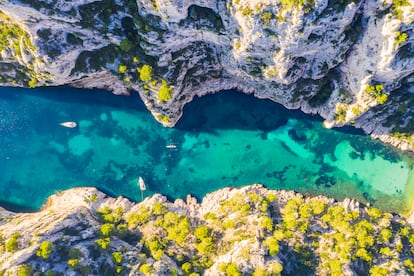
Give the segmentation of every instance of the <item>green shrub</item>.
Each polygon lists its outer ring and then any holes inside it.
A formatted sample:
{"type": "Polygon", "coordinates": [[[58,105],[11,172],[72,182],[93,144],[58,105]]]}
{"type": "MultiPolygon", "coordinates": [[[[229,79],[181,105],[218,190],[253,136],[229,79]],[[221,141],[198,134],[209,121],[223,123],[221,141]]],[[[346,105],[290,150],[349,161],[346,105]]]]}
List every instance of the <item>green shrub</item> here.
{"type": "Polygon", "coordinates": [[[226,270],[226,274],[229,276],[240,276],[241,274],[236,263],[231,263],[227,265],[226,270]]]}
{"type": "Polygon", "coordinates": [[[276,256],[279,252],[279,245],[278,240],[274,237],[270,236],[272,237],[267,237],[264,242],[264,246],[268,248],[270,257],[271,256],[276,256]]]}
{"type": "Polygon", "coordinates": [[[376,221],[383,216],[382,212],[377,208],[373,207],[372,208],[368,208],[367,210],[367,214],[371,217],[372,220],[376,221]]]}
{"type": "Polygon", "coordinates": [[[21,235],[18,233],[14,233],[6,243],[5,246],[6,251],[11,252],[15,252],[18,248],[18,241],[21,235]]]}
{"type": "Polygon", "coordinates": [[[263,26],[266,27],[269,25],[271,18],[272,20],[273,14],[270,12],[265,12],[261,14],[260,17],[263,21],[263,26]]]}
{"type": "Polygon", "coordinates": [[[128,232],[128,228],[126,224],[122,223],[123,224],[118,224],[116,227],[116,231],[118,236],[122,238],[126,236],[128,232]]]}
{"type": "Polygon", "coordinates": [[[146,64],[139,68],[137,70],[140,76],[140,80],[143,82],[150,82],[152,78],[152,67],[149,65],[146,64]]]}
{"type": "Polygon", "coordinates": [[[119,73],[125,73],[127,70],[127,66],[125,65],[119,65],[118,68],[119,73]]]}
{"type": "Polygon", "coordinates": [[[206,226],[200,226],[195,230],[194,234],[197,239],[201,240],[206,238],[210,236],[210,234],[211,230],[206,226]]]}
{"type": "Polygon", "coordinates": [[[412,260],[408,259],[406,261],[405,259],[403,263],[404,265],[408,270],[408,271],[413,272],[414,272],[414,264],[412,260]]]}
{"type": "Polygon", "coordinates": [[[375,266],[371,267],[369,271],[370,275],[381,276],[385,276],[389,274],[387,269],[384,268],[379,266],[375,266]]]}
{"type": "Polygon", "coordinates": [[[337,259],[330,259],[332,260],[328,260],[324,266],[328,269],[329,273],[328,275],[342,275],[342,266],[341,262],[337,259]]]}
{"type": "Polygon", "coordinates": [[[267,217],[262,217],[260,221],[260,227],[265,230],[270,231],[268,232],[272,231],[273,227],[273,223],[272,219],[266,216],[267,217]]]}
{"type": "Polygon", "coordinates": [[[311,203],[309,203],[312,209],[312,212],[316,215],[318,215],[325,211],[326,205],[326,203],[320,200],[314,199],[309,202],[311,203]]]}
{"type": "Polygon", "coordinates": [[[265,269],[261,268],[256,268],[253,272],[252,276],[266,276],[267,274],[265,269]]]}
{"type": "Polygon", "coordinates": [[[404,42],[408,39],[408,35],[405,33],[403,33],[397,32],[397,38],[396,42],[398,45],[404,42]]]}
{"type": "Polygon", "coordinates": [[[209,237],[201,240],[201,242],[196,244],[196,247],[199,252],[203,255],[208,255],[212,254],[214,250],[214,246],[213,239],[210,237],[209,237]]]}
{"type": "Polygon", "coordinates": [[[105,237],[112,235],[114,230],[114,225],[109,223],[106,223],[102,225],[100,230],[100,234],[105,237]]]}
{"type": "Polygon", "coordinates": [[[369,263],[372,261],[372,255],[364,248],[360,248],[354,253],[356,254],[354,256],[358,257],[363,260],[364,260],[369,263]]]}
{"type": "Polygon", "coordinates": [[[276,199],[276,195],[274,194],[269,194],[266,196],[266,200],[270,203],[275,201],[276,199]]]}
{"type": "Polygon", "coordinates": [[[28,86],[31,88],[35,88],[36,86],[37,80],[35,78],[31,78],[29,82],[28,81],[28,86]]]}
{"type": "Polygon", "coordinates": [[[31,265],[25,264],[23,265],[18,268],[17,275],[20,276],[31,276],[33,273],[33,269],[31,265]]]}
{"type": "Polygon", "coordinates": [[[149,249],[151,254],[154,258],[156,260],[160,260],[164,254],[164,244],[161,243],[160,238],[161,237],[152,236],[154,237],[151,237],[147,240],[145,242],[145,246],[149,249]]]}
{"type": "Polygon", "coordinates": [[[112,260],[113,260],[115,264],[119,264],[122,263],[123,257],[122,253],[117,251],[115,252],[113,252],[112,255],[112,260]]]}
{"type": "Polygon", "coordinates": [[[80,267],[80,260],[78,259],[69,259],[67,262],[68,265],[70,269],[75,270],[80,267]]]}
{"type": "Polygon", "coordinates": [[[282,272],[283,268],[282,264],[277,261],[272,261],[267,264],[267,270],[270,276],[271,275],[278,275],[282,272]]]}
{"type": "Polygon", "coordinates": [[[95,243],[101,251],[107,251],[109,248],[111,241],[109,237],[106,238],[100,239],[99,239],[95,241],[95,243]]]}
{"type": "Polygon", "coordinates": [[[164,215],[163,219],[159,218],[156,222],[156,225],[160,226],[167,231],[167,239],[176,242],[177,244],[181,244],[185,243],[187,237],[190,232],[191,223],[187,217],[182,215],[180,216],[172,212],[169,212],[164,215]]]}
{"type": "Polygon", "coordinates": [[[155,215],[163,215],[167,213],[168,212],[168,208],[163,204],[159,202],[157,202],[152,205],[152,213],[155,215]]]}
{"type": "Polygon", "coordinates": [[[168,122],[166,123],[170,122],[170,120],[169,116],[161,114],[157,115],[157,118],[162,122],[168,122]]]}
{"type": "Polygon", "coordinates": [[[93,203],[97,202],[98,198],[99,197],[95,194],[94,193],[91,197],[91,199],[90,199],[92,203],[93,203]]]}
{"type": "Polygon", "coordinates": [[[152,273],[153,272],[153,268],[149,265],[147,264],[143,264],[142,266],[141,264],[140,271],[140,272],[146,275],[148,275],[152,273]]]}
{"type": "Polygon", "coordinates": [[[376,101],[380,104],[384,104],[387,100],[388,99],[388,95],[384,93],[383,94],[384,87],[382,84],[378,84],[376,85],[368,85],[364,91],[373,97],[374,97],[376,101]]]}
{"type": "Polygon", "coordinates": [[[388,99],[388,95],[386,94],[383,94],[379,95],[376,99],[379,104],[384,104],[388,99]]]}
{"type": "Polygon", "coordinates": [[[235,227],[235,223],[234,220],[229,219],[225,220],[222,224],[222,228],[223,230],[232,229],[235,227]]]}
{"type": "Polygon", "coordinates": [[[136,213],[129,213],[126,219],[126,221],[128,225],[128,227],[136,228],[137,226],[147,224],[150,218],[150,212],[149,208],[145,207],[141,207],[136,213]]]}
{"type": "Polygon", "coordinates": [[[51,253],[52,253],[53,247],[52,243],[49,241],[43,241],[38,249],[36,253],[36,255],[43,258],[44,259],[48,259],[51,253]]]}
{"type": "Polygon", "coordinates": [[[380,254],[387,256],[392,256],[392,252],[390,248],[388,247],[384,247],[380,249],[380,254]]]}
{"type": "Polygon", "coordinates": [[[167,83],[165,80],[162,80],[162,84],[159,89],[158,96],[158,100],[162,102],[164,102],[169,101],[172,97],[172,89],[167,83]]]}
{"type": "Polygon", "coordinates": [[[190,274],[192,267],[191,263],[187,262],[185,263],[181,266],[182,270],[186,276],[187,275],[190,274]]]}

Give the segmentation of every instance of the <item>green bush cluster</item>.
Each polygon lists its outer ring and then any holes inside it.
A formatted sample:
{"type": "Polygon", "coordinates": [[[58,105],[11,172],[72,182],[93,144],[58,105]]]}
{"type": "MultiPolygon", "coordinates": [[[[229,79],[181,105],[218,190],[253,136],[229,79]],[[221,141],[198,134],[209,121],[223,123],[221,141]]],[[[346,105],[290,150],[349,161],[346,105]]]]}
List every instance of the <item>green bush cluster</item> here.
{"type": "Polygon", "coordinates": [[[95,243],[101,251],[105,252],[108,251],[111,244],[111,238],[109,237],[104,238],[95,240],[95,243]]]}
{"type": "Polygon", "coordinates": [[[164,250],[166,247],[166,241],[164,241],[161,237],[155,236],[151,236],[150,238],[146,239],[144,245],[145,243],[146,248],[148,248],[150,252],[152,257],[156,260],[161,260],[164,254],[164,250]]]}
{"type": "Polygon", "coordinates": [[[376,85],[368,85],[365,91],[370,95],[374,97],[376,101],[380,104],[384,104],[387,100],[388,99],[388,95],[384,93],[383,94],[384,87],[382,84],[378,84],[376,85]]]}
{"type": "Polygon", "coordinates": [[[167,240],[174,241],[178,244],[182,244],[186,242],[186,239],[190,232],[191,228],[191,224],[189,219],[187,216],[181,215],[181,216],[175,213],[171,212],[167,212],[164,216],[159,216],[153,225],[163,228],[167,233],[167,240]]]}
{"type": "Polygon", "coordinates": [[[29,276],[33,275],[33,268],[32,266],[28,264],[23,264],[25,265],[20,266],[17,271],[17,275],[20,276],[29,276]]]}
{"type": "Polygon", "coordinates": [[[139,68],[138,67],[137,71],[139,74],[140,79],[142,82],[147,83],[151,81],[152,79],[152,66],[146,64],[139,68]]]}
{"type": "Polygon", "coordinates": [[[396,44],[398,45],[402,43],[407,41],[408,37],[407,33],[405,33],[397,32],[396,35],[396,44]]]}
{"type": "Polygon", "coordinates": [[[158,100],[162,102],[166,102],[170,100],[172,97],[172,89],[164,79],[163,78],[162,83],[159,89],[158,96],[158,100]]]}
{"type": "Polygon", "coordinates": [[[117,208],[113,210],[109,207],[107,206],[105,206],[97,210],[98,216],[100,222],[115,223],[119,223],[123,217],[124,211],[122,207],[117,207],[117,208]]]}
{"type": "Polygon", "coordinates": [[[150,209],[145,207],[141,207],[137,212],[133,212],[129,213],[126,219],[126,221],[128,225],[128,227],[133,228],[137,228],[135,227],[141,226],[149,222],[150,218],[150,209]]]}
{"type": "Polygon", "coordinates": [[[392,11],[393,15],[399,20],[402,20],[403,12],[403,8],[401,7],[409,6],[410,4],[408,0],[393,0],[392,11]]]}
{"type": "Polygon", "coordinates": [[[390,266],[384,264],[395,262],[395,255],[404,260],[410,260],[414,254],[409,248],[414,245],[414,233],[412,228],[391,222],[392,215],[382,213],[378,208],[367,208],[366,213],[347,210],[341,206],[327,206],[323,202],[316,200],[305,202],[299,197],[288,201],[284,207],[281,225],[277,225],[273,237],[265,239],[264,245],[268,248],[270,256],[278,250],[277,244],[287,244],[296,248],[297,242],[304,244],[314,252],[320,252],[318,257],[302,253],[298,254],[306,260],[301,264],[311,271],[316,268],[321,274],[338,275],[343,275],[345,267],[362,262],[373,272],[381,273],[386,270],[388,274],[394,272],[390,266]],[[397,232],[404,242],[398,242],[397,232]],[[318,264],[314,269],[311,263],[318,264]]]}
{"type": "Polygon", "coordinates": [[[25,56],[25,59],[30,56],[32,60],[23,69],[19,69],[18,71],[20,75],[20,79],[16,81],[22,80],[24,85],[26,85],[32,88],[36,86],[37,80],[46,76],[35,71],[35,62],[42,62],[37,58],[35,53],[37,50],[31,39],[29,34],[22,28],[20,24],[8,16],[2,11],[0,11],[0,52],[6,49],[10,49],[13,53],[12,59],[16,60],[21,59],[25,56]]]}
{"type": "Polygon", "coordinates": [[[5,246],[6,251],[10,252],[14,253],[13,252],[17,251],[18,247],[18,245],[19,239],[21,235],[18,233],[14,233],[9,239],[6,243],[5,246]]]}
{"type": "Polygon", "coordinates": [[[314,5],[315,3],[315,1],[313,0],[281,0],[280,2],[283,6],[291,8],[292,7],[303,7],[305,5],[314,5]]]}
{"type": "Polygon", "coordinates": [[[43,241],[36,252],[36,255],[44,259],[48,259],[51,254],[53,250],[53,244],[49,241],[43,241]]]}
{"type": "Polygon", "coordinates": [[[4,13],[0,10],[0,51],[4,50],[5,48],[10,47],[14,49],[15,53],[18,57],[22,57],[22,51],[26,51],[26,49],[20,47],[22,46],[27,48],[27,50],[34,51],[36,49],[31,40],[27,32],[9,17],[4,13]]]}
{"type": "MultiPolygon", "coordinates": [[[[323,200],[307,198],[298,195],[287,200],[283,198],[276,202],[276,195],[271,193],[265,195],[255,191],[244,193],[236,193],[221,201],[218,213],[206,213],[204,218],[189,218],[182,209],[165,203],[157,202],[126,214],[123,209],[113,209],[106,207],[99,209],[96,214],[101,226],[96,228],[101,237],[96,240],[87,248],[90,252],[84,256],[76,245],[71,242],[69,250],[66,241],[59,243],[42,242],[37,251],[38,261],[49,260],[52,252],[62,259],[70,269],[85,275],[95,270],[86,264],[91,255],[106,262],[99,264],[99,273],[111,275],[132,273],[134,268],[144,275],[158,273],[167,256],[172,259],[185,275],[202,275],[205,269],[216,263],[220,271],[227,275],[316,275],[343,275],[349,268],[360,266],[373,275],[384,275],[414,272],[414,230],[401,219],[395,219],[391,214],[387,214],[376,208],[370,208],[350,210],[337,203],[328,203],[323,200]],[[248,260],[255,254],[264,254],[262,267],[251,267],[239,266],[236,262],[224,263],[217,263],[219,257],[230,252],[237,252],[237,258],[248,260]],[[119,238],[127,242],[143,245],[131,250],[119,245],[119,238]],[[256,248],[260,248],[260,253],[256,252],[256,248]]],[[[16,232],[6,243],[17,244],[19,236],[16,232]]],[[[174,275],[178,272],[171,268],[168,273],[174,275]]]]}
{"type": "Polygon", "coordinates": [[[262,19],[263,23],[263,27],[268,27],[268,25],[269,25],[272,18],[273,18],[273,14],[270,12],[265,12],[261,14],[260,17],[262,19]]]}

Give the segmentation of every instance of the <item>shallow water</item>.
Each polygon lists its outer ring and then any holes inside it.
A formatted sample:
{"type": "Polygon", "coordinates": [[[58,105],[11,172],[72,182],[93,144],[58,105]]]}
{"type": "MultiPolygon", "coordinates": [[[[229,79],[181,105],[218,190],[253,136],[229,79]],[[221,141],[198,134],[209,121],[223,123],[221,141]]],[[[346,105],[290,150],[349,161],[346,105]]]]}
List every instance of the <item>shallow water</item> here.
{"type": "Polygon", "coordinates": [[[172,198],[183,198],[189,193],[201,198],[207,193],[226,186],[238,186],[255,183],[263,183],[267,188],[296,190],[306,194],[322,194],[340,199],[351,197],[389,211],[406,212],[410,206],[414,195],[413,157],[362,134],[358,130],[344,131],[324,129],[319,119],[294,111],[289,111],[275,103],[239,93],[227,91],[195,100],[185,108],[184,116],[174,129],[164,128],[154,120],[135,93],[129,97],[114,96],[105,91],[64,88],[20,89],[0,88],[0,205],[16,210],[37,210],[49,195],[71,187],[84,186],[94,186],[115,196],[122,195],[135,200],[141,200],[141,195],[136,183],[139,175],[145,179],[148,189],[144,194],[163,193],[172,198]],[[63,127],[58,124],[65,121],[76,121],[79,127],[72,129],[63,127]],[[177,148],[165,148],[174,144],[177,148]]]}

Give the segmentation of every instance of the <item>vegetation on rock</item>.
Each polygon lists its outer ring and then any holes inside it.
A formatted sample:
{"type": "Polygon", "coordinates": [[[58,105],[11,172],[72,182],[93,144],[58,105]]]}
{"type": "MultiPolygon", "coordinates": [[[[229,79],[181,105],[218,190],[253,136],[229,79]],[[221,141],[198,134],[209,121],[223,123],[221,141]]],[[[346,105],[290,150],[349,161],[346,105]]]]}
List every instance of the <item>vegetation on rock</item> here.
{"type": "Polygon", "coordinates": [[[189,200],[186,205],[181,199],[172,204],[159,195],[134,205],[123,200],[119,206],[109,199],[91,201],[85,200],[83,204],[89,204],[87,212],[74,209],[71,222],[59,230],[41,233],[43,242],[28,243],[30,232],[8,233],[7,224],[19,219],[19,214],[12,214],[0,228],[7,248],[0,258],[0,269],[8,271],[18,268],[19,274],[50,271],[56,274],[72,271],[83,274],[116,275],[136,274],[149,275],[163,274],[198,275],[205,273],[216,275],[267,275],[266,273],[290,275],[303,275],[310,274],[337,275],[367,273],[371,275],[386,275],[394,273],[413,273],[414,243],[414,230],[400,216],[381,212],[378,208],[361,207],[354,201],[337,202],[323,197],[313,198],[290,192],[278,192],[264,189],[256,185],[236,190],[225,189],[209,195],[199,204],[189,200]],[[18,258],[20,252],[33,252],[33,256],[26,260],[18,258]]]}

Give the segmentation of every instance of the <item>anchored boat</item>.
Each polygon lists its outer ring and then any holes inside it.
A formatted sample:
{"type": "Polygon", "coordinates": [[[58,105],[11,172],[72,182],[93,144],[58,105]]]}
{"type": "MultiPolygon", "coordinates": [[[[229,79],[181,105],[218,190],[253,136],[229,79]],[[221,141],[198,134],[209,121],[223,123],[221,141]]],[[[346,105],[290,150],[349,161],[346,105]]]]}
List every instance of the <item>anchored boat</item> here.
{"type": "Polygon", "coordinates": [[[75,128],[77,126],[76,122],[70,121],[66,122],[59,123],[61,124],[59,125],[69,128],[75,128]]]}
{"type": "Polygon", "coordinates": [[[142,177],[139,177],[138,181],[138,185],[139,185],[141,191],[145,191],[146,190],[146,186],[144,181],[142,177]]]}
{"type": "Polygon", "coordinates": [[[144,181],[142,177],[140,176],[138,179],[137,185],[139,186],[141,193],[141,200],[143,200],[143,193],[146,189],[146,186],[144,181]]]}

